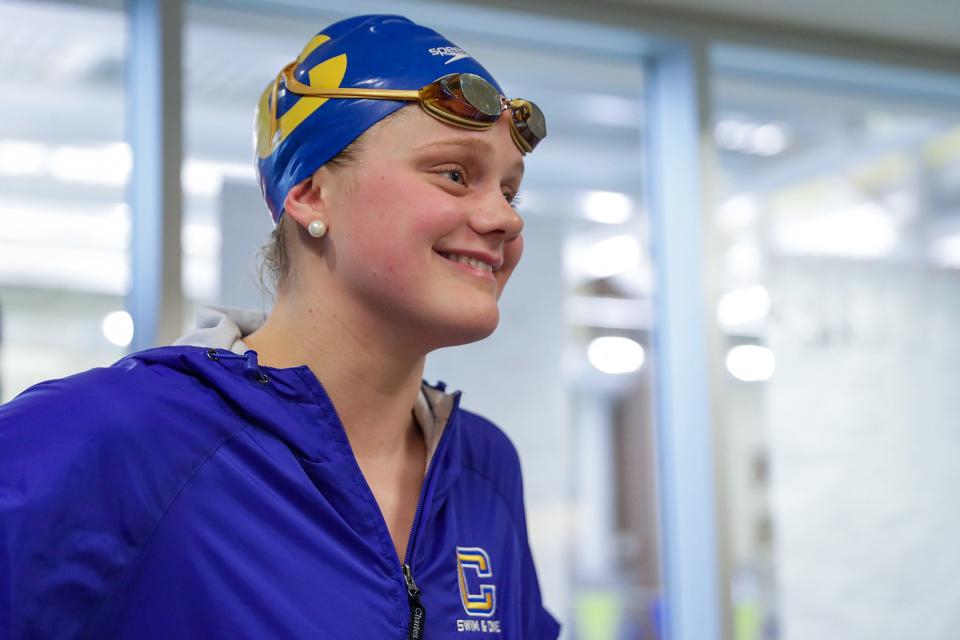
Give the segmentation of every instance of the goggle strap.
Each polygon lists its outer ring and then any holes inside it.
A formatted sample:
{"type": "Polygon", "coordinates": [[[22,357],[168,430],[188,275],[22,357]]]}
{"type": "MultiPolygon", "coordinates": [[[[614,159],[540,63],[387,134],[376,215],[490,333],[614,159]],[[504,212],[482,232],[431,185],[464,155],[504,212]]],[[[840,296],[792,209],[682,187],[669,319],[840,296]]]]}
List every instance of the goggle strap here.
{"type": "Polygon", "coordinates": [[[420,100],[420,94],[418,90],[399,90],[340,87],[332,88],[312,87],[301,82],[294,77],[288,68],[284,69],[283,76],[286,88],[299,95],[319,97],[364,98],[394,100],[420,100]]]}

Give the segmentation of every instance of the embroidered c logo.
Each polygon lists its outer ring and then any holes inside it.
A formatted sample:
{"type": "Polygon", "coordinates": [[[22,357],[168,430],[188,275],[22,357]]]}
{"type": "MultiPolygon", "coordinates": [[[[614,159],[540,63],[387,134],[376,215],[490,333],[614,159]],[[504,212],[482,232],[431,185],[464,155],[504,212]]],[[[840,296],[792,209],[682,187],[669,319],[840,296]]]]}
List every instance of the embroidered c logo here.
{"type": "Polygon", "coordinates": [[[481,579],[492,578],[493,574],[489,556],[485,550],[479,547],[457,547],[457,564],[458,578],[462,602],[465,611],[469,616],[490,617],[495,613],[496,605],[496,586],[488,582],[482,582],[481,579]],[[467,574],[473,574],[476,579],[475,590],[471,591],[467,574]]]}

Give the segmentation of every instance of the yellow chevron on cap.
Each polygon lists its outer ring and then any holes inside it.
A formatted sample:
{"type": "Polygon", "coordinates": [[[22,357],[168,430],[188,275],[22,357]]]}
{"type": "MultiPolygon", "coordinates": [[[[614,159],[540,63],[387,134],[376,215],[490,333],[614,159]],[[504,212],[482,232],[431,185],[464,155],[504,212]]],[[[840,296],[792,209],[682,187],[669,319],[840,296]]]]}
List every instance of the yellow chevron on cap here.
{"type": "MultiPolygon", "coordinates": [[[[258,157],[265,158],[308,117],[329,99],[324,97],[302,97],[285,113],[278,120],[275,140],[270,140],[270,109],[269,102],[272,87],[268,86],[262,94],[259,101],[256,114],[257,132],[256,136],[258,157]]],[[[309,70],[309,84],[313,87],[338,88],[342,84],[347,68],[347,54],[342,54],[321,62],[309,70]]],[[[324,38],[311,49],[309,44],[304,49],[307,55],[329,37],[317,35],[311,42],[324,38]]]]}
{"type": "Polygon", "coordinates": [[[322,33],[314,36],[304,47],[297,59],[301,64],[318,46],[330,40],[330,37],[322,33]]]}
{"type": "MultiPolygon", "coordinates": [[[[347,66],[347,54],[341,54],[333,58],[321,62],[309,71],[309,83],[310,87],[338,88],[341,84],[345,75],[347,66]]],[[[303,97],[279,119],[280,142],[296,129],[299,124],[330,98],[321,97],[303,97]]]]}

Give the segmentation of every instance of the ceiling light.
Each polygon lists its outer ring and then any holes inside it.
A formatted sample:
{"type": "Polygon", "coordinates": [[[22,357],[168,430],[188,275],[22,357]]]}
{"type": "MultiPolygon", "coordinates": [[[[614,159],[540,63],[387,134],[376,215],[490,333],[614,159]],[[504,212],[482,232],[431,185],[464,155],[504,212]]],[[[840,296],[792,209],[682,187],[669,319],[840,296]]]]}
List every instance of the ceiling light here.
{"type": "Polygon", "coordinates": [[[764,286],[757,285],[744,288],[730,292],[721,297],[717,305],[716,319],[723,328],[731,328],[762,320],[768,315],[770,308],[770,298],[768,290],[764,286]]]}
{"type": "Polygon", "coordinates": [[[773,156],[783,152],[787,145],[787,135],[785,130],[782,126],[774,124],[766,124],[758,127],[751,132],[750,144],[754,153],[765,156],[773,156]]]}
{"type": "Polygon", "coordinates": [[[608,277],[639,268],[640,261],[640,249],[636,240],[628,235],[618,235],[598,242],[579,251],[576,260],[577,271],[598,279],[608,277]]]}
{"type": "Polygon", "coordinates": [[[223,175],[218,169],[215,163],[191,159],[184,162],[181,174],[181,182],[184,190],[193,195],[212,197],[219,195],[223,182],[223,175]]]}
{"type": "Polygon", "coordinates": [[[887,211],[876,203],[864,202],[840,211],[823,214],[814,213],[780,217],[773,227],[773,242],[784,254],[807,255],[827,255],[862,258],[877,258],[889,254],[897,244],[898,236],[896,225],[887,211]]]}
{"type": "Polygon", "coordinates": [[[790,136],[787,130],[781,123],[757,123],[731,119],[726,119],[718,122],[714,129],[714,138],[717,145],[723,149],[751,155],[772,156],[782,153],[789,146],[790,136]]]}
{"type": "Polygon", "coordinates": [[[134,332],[134,327],[132,318],[128,312],[124,311],[114,311],[105,316],[102,323],[102,331],[105,337],[112,343],[118,346],[125,347],[131,343],[134,332]]]}
{"type": "Polygon", "coordinates": [[[47,171],[48,157],[48,151],[45,145],[27,141],[13,140],[1,140],[0,145],[0,174],[15,176],[43,175],[47,171]]]}
{"type": "Polygon", "coordinates": [[[634,372],[641,368],[645,360],[645,351],[640,344],[628,338],[612,336],[594,338],[588,347],[587,353],[590,363],[599,371],[610,374],[622,374],[634,372]]]}
{"type": "Polygon", "coordinates": [[[610,224],[621,224],[626,222],[630,219],[631,209],[631,199],[625,193],[606,191],[590,191],[583,198],[583,209],[587,218],[598,222],[610,224]]]}
{"type": "Polygon", "coordinates": [[[726,366],[729,372],[736,378],[745,382],[765,381],[771,378],[775,369],[775,362],[774,355],[771,349],[757,345],[740,345],[731,349],[726,356],[726,366]]]}
{"type": "Polygon", "coordinates": [[[112,143],[98,146],[65,146],[55,147],[51,153],[50,172],[53,177],[63,182],[95,184],[107,186],[124,186],[128,180],[132,166],[132,156],[129,145],[125,143],[112,143]]]}

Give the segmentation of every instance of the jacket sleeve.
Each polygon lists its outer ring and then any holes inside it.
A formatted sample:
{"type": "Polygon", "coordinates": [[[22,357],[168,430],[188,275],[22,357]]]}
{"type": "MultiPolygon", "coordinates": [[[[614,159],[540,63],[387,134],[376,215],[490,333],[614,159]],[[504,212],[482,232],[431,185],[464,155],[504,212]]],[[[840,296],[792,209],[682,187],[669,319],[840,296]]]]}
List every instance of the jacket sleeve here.
{"type": "Polygon", "coordinates": [[[539,580],[529,543],[524,495],[523,478],[519,456],[515,446],[507,434],[489,419],[467,411],[463,411],[470,419],[475,433],[484,435],[475,439],[470,448],[471,463],[475,468],[496,469],[491,481],[508,506],[514,523],[514,532],[518,553],[520,589],[522,596],[522,608],[521,619],[522,633],[518,636],[526,640],[555,640],[559,635],[560,625],[543,605],[539,580]]]}
{"type": "Polygon", "coordinates": [[[83,626],[109,592],[126,563],[133,543],[150,523],[119,494],[128,486],[124,479],[124,448],[109,435],[113,430],[109,409],[115,402],[96,381],[103,376],[90,373],[39,383],[0,408],[0,638],[73,638],[82,633],[83,626]]]}
{"type": "Polygon", "coordinates": [[[524,631],[523,638],[534,640],[554,640],[558,638],[561,626],[558,622],[546,609],[543,605],[540,587],[533,557],[529,544],[523,486],[522,473],[518,457],[516,466],[517,474],[516,485],[518,489],[516,493],[516,520],[520,529],[519,535],[522,551],[524,591],[527,596],[527,605],[525,609],[524,631]]]}
{"type": "Polygon", "coordinates": [[[112,367],[95,369],[66,378],[39,383],[0,407],[0,638],[72,638],[81,636],[120,582],[205,447],[197,440],[194,416],[182,410],[175,421],[184,425],[179,431],[170,427],[168,392],[159,380],[112,367]]]}

